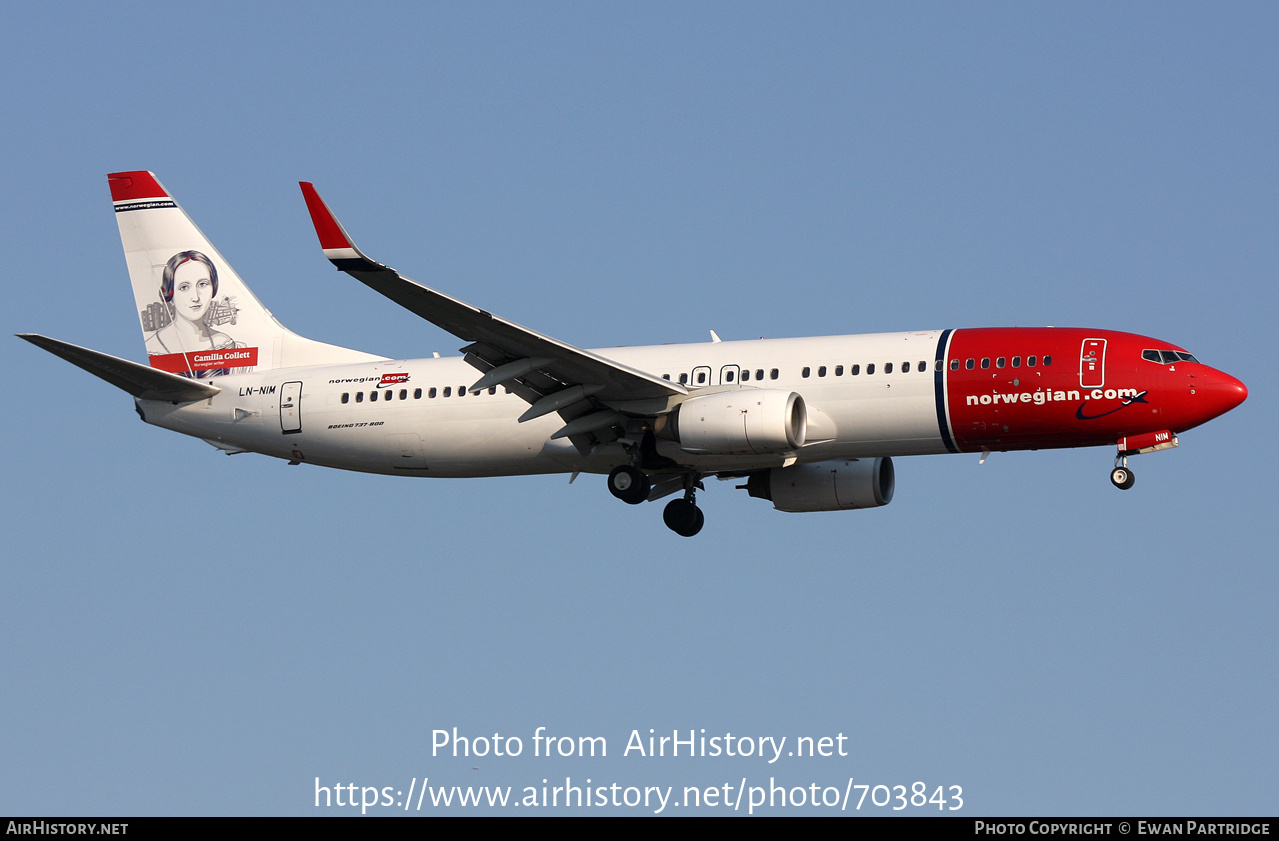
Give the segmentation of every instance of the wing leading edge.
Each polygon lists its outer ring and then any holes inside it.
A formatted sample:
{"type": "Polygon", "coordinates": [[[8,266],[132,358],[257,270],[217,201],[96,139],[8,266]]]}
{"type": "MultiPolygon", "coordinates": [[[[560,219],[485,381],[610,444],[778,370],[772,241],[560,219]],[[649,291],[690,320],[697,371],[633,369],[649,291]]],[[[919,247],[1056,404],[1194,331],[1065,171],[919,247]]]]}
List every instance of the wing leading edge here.
{"type": "Polygon", "coordinates": [[[624,402],[688,394],[683,386],[560,341],[507,320],[411,280],[362,254],[310,182],[299,182],[325,256],[338,268],[410,311],[469,343],[461,349],[467,361],[484,375],[470,387],[475,392],[501,384],[533,405],[519,419],[523,422],[555,411],[571,423],[560,432],[569,437],[591,427],[590,415],[603,415],[598,404],[624,402]]]}

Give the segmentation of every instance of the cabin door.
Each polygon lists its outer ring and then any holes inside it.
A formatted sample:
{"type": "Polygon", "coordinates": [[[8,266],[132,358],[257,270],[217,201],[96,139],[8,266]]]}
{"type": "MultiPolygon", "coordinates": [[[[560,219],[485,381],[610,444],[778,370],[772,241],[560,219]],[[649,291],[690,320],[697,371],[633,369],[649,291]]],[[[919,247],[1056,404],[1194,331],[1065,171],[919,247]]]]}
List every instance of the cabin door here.
{"type": "Polygon", "coordinates": [[[1089,338],[1084,340],[1081,347],[1080,368],[1080,384],[1083,389],[1099,388],[1104,386],[1104,368],[1105,362],[1106,340],[1089,338]]]}
{"type": "Polygon", "coordinates": [[[302,382],[287,382],[282,385],[280,401],[280,421],[283,434],[301,433],[300,402],[302,382]]]}

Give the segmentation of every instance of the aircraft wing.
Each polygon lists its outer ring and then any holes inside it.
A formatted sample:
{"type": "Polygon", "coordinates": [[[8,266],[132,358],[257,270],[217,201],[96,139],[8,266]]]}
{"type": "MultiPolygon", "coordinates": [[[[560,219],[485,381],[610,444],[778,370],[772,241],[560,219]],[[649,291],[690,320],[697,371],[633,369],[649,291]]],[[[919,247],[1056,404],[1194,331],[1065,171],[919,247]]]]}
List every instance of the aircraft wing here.
{"type": "Polygon", "coordinates": [[[557,410],[568,421],[593,410],[587,399],[594,397],[602,401],[626,401],[686,394],[683,386],[560,341],[507,320],[401,276],[397,271],[369,258],[359,250],[310,182],[299,182],[324,254],[335,266],[400,305],[469,343],[461,349],[467,361],[484,374],[471,388],[475,392],[501,383],[533,405],[519,420],[525,421],[557,410]]]}
{"type": "Polygon", "coordinates": [[[207,399],[222,391],[219,387],[51,338],[36,334],[16,334],[21,338],[58,356],[138,398],[179,403],[207,399]]]}

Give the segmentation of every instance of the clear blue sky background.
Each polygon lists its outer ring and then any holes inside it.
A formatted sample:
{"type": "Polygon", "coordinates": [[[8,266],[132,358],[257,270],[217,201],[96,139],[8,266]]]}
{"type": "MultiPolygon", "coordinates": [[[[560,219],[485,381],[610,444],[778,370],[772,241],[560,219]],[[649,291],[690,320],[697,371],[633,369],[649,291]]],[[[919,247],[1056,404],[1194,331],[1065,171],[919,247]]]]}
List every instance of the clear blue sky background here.
{"type": "Polygon", "coordinates": [[[540,786],[542,779],[629,785],[912,784],[963,786],[964,814],[1275,814],[1279,773],[1274,322],[1276,316],[1279,8],[1271,4],[367,4],[198,4],[14,5],[3,28],[5,332],[37,331],[137,360],[144,356],[104,175],[151,168],[284,324],[305,335],[396,357],[455,352],[459,342],[329,268],[319,252],[295,181],[313,179],[365,250],[417,279],[581,347],[704,340],[712,327],[725,339],[1001,325],[1086,325],[1158,336],[1243,379],[1252,395],[1238,411],[1182,436],[1181,448],[1135,459],[1136,489],[1121,494],[1107,482],[1112,450],[901,458],[893,505],[875,511],[787,516],[721,482],[702,496],[708,526],[691,541],[662,528],[659,507],[618,504],[599,477],[429,481],[346,474],[217,450],[138,422],[128,396],[17,339],[3,340],[4,558],[0,571],[0,814],[314,814],[314,781],[399,788],[427,774],[433,784],[540,786]],[[650,729],[786,737],[846,734],[849,756],[803,760],[622,758],[627,735],[650,729]],[[431,730],[453,728],[522,737],[520,759],[431,758],[431,730]],[[607,759],[533,759],[530,737],[539,724],[558,734],[606,736],[607,759]]]}

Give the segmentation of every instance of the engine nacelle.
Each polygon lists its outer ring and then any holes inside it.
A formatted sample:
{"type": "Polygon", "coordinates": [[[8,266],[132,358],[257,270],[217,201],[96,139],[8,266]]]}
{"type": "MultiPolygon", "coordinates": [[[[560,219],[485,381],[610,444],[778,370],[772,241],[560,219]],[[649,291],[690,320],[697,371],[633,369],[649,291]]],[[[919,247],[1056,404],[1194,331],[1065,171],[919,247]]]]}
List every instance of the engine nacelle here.
{"type": "Polygon", "coordinates": [[[804,401],[800,394],[773,389],[740,389],[690,399],[680,404],[669,416],[667,432],[688,452],[715,454],[767,454],[794,450],[804,446],[807,429],[807,415],[804,401]]]}
{"type": "Polygon", "coordinates": [[[787,512],[804,512],[850,510],[883,506],[891,502],[895,488],[895,474],[891,458],[835,460],[778,468],[751,474],[746,486],[750,496],[773,501],[776,509],[787,512]]]}

